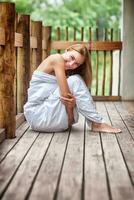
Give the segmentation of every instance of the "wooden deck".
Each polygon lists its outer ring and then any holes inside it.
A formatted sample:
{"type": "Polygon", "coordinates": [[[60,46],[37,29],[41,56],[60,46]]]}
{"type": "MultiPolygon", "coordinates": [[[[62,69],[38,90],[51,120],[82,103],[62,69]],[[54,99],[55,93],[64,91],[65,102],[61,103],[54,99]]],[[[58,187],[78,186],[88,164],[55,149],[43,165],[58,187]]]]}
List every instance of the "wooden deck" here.
{"type": "Polygon", "coordinates": [[[98,111],[102,113],[105,119],[110,123],[122,129],[122,134],[116,134],[92,133],[86,125],[83,117],[80,117],[79,123],[74,126],[73,127],[71,132],[55,133],[45,133],[47,134],[32,131],[25,121],[16,131],[17,138],[13,139],[8,139],[1,143],[0,148],[0,199],[17,200],[27,199],[34,200],[48,200],[52,199],[65,200],[127,200],[134,200],[134,102],[97,102],[96,104],[98,111]]]}

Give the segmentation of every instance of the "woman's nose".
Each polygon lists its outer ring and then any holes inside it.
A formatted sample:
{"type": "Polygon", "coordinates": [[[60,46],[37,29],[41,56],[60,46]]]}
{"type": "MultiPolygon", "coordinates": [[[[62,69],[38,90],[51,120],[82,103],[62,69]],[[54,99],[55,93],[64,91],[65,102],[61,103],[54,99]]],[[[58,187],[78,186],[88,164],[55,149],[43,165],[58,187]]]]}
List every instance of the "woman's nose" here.
{"type": "Polygon", "coordinates": [[[70,60],[70,64],[71,66],[75,64],[75,60],[71,61],[70,60]]]}

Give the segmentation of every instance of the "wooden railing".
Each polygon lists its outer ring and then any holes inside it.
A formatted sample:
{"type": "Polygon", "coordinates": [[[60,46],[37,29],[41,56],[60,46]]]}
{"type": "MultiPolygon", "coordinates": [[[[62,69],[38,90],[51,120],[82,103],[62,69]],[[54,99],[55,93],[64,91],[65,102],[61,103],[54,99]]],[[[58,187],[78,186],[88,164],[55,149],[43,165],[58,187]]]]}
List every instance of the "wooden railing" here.
{"type": "MultiPolygon", "coordinates": [[[[112,96],[112,55],[114,50],[119,50],[121,56],[122,42],[120,41],[112,41],[112,32],[110,41],[98,41],[97,33],[98,34],[96,29],[96,40],[93,41],[91,35],[91,27],[89,30],[89,37],[87,41],[83,41],[84,37],[84,28],[81,29],[81,36],[80,40],[76,40],[76,31],[74,28],[73,37],[73,41],[68,41],[68,28],[66,28],[65,35],[65,40],[61,40],[60,29],[61,28],[57,28],[56,36],[56,40],[52,40],[51,37],[52,31],[51,27],[42,26],[42,22],[38,21],[31,21],[29,15],[24,15],[16,14],[15,9],[15,3],[0,3],[0,128],[5,128],[7,138],[11,138],[15,137],[16,121],[16,115],[23,112],[23,106],[27,99],[27,90],[29,86],[29,82],[31,78],[33,72],[41,62],[44,59],[50,54],[53,49],[59,52],[67,47],[72,44],[77,43],[84,43],[90,51],[92,58],[93,56],[93,52],[96,52],[96,66],[93,66],[94,71],[96,71],[95,80],[95,97],[100,100],[107,100],[109,99],[116,100],[120,99],[119,93],[117,96],[112,96]],[[106,56],[108,50],[110,53],[110,91],[109,95],[105,96],[106,70],[106,56]],[[104,52],[103,61],[103,71],[102,92],[101,96],[98,92],[99,82],[99,51],[104,52]]],[[[120,62],[120,55],[119,58],[119,64],[120,62]]],[[[119,69],[120,70],[121,63],[119,69]]]]}
{"type": "Polygon", "coordinates": [[[120,80],[121,72],[120,74],[121,68],[121,56],[122,44],[121,39],[120,41],[121,35],[120,30],[115,34],[113,34],[113,29],[107,30],[109,29],[100,30],[97,28],[93,31],[90,26],[89,29],[84,31],[84,27],[82,27],[80,31],[79,29],[79,35],[78,33],[77,35],[78,29],[76,33],[76,28],[74,28],[69,32],[69,28],[67,26],[64,31],[63,29],[62,31],[59,27],[55,30],[55,35],[53,40],[51,40],[51,50],[57,50],[57,52],[61,52],[60,51],[65,49],[70,45],[77,43],[82,43],[86,45],[89,50],[91,55],[92,64],[93,76],[93,82],[91,90],[93,96],[95,100],[119,100],[121,99],[120,94],[120,80]],[[118,73],[118,78],[116,78],[116,88],[117,86],[116,94],[117,95],[113,94],[113,89],[114,91],[113,85],[114,71],[117,75],[118,73]],[[113,54],[117,51],[118,55],[115,61],[117,66],[118,63],[118,70],[117,68],[113,71],[113,58],[113,54]],[[69,35],[73,35],[72,36],[72,37],[69,38],[69,35]],[[113,37],[116,37],[115,40],[114,42],[113,37]],[[73,33],[71,34],[70,33],[71,31],[73,33]]]}

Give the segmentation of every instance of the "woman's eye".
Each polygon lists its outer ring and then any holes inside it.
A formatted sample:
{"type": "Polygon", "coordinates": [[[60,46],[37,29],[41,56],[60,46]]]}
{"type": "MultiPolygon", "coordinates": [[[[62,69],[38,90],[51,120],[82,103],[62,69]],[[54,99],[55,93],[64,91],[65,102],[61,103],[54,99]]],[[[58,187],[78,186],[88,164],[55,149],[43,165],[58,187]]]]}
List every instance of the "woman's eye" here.
{"type": "Polygon", "coordinates": [[[73,61],[75,59],[72,55],[71,58],[73,61]]]}

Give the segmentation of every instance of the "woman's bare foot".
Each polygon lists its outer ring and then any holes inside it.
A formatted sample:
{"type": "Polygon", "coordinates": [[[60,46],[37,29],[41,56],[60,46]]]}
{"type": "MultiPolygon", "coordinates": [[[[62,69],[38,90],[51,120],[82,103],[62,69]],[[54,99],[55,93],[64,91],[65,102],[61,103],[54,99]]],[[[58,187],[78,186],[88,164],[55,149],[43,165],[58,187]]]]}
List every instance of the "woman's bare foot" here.
{"type": "Polygon", "coordinates": [[[119,133],[122,131],[119,129],[115,128],[110,125],[109,125],[106,123],[97,123],[93,122],[91,128],[92,126],[92,131],[97,132],[113,133],[119,133]]]}

